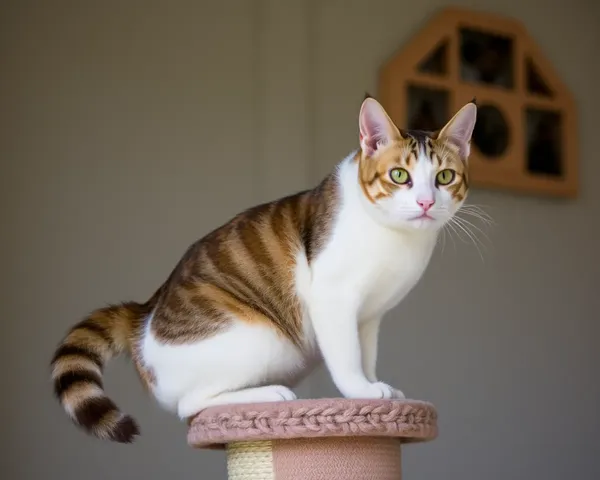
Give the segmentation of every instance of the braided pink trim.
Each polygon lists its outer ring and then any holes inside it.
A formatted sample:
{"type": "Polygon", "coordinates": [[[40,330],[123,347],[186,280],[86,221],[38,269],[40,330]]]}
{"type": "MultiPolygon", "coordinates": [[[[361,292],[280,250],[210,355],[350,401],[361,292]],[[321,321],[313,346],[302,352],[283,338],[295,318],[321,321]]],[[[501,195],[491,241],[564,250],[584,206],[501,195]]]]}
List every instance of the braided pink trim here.
{"type": "Polygon", "coordinates": [[[232,441],[265,440],[334,436],[370,436],[401,437],[403,442],[420,442],[434,439],[437,435],[437,413],[433,405],[427,402],[407,400],[360,400],[338,399],[320,399],[316,400],[298,400],[287,402],[229,405],[208,408],[195,417],[191,422],[188,434],[188,442],[191,446],[201,448],[223,448],[223,445],[232,441]]]}

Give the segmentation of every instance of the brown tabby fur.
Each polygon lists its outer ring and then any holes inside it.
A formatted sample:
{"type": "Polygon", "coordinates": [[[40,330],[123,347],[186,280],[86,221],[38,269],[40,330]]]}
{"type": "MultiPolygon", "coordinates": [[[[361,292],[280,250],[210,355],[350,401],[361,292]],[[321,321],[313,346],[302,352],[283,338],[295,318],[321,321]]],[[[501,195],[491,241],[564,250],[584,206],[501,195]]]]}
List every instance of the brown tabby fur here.
{"type": "Polygon", "coordinates": [[[152,324],[153,333],[161,340],[174,344],[188,343],[211,336],[229,325],[233,316],[246,322],[266,322],[275,326],[277,330],[297,347],[302,348],[302,322],[299,303],[293,294],[293,274],[296,251],[305,249],[309,262],[322,247],[329,231],[336,203],[336,186],[334,177],[329,176],[317,188],[249,209],[194,244],[184,255],[161,294],[152,324]]]}

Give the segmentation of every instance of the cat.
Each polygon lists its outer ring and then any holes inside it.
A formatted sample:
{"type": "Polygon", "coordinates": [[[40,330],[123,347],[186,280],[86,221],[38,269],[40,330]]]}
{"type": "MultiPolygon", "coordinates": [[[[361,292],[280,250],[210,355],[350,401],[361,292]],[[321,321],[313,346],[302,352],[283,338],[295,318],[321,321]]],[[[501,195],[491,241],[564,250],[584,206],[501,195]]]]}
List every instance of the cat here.
{"type": "Polygon", "coordinates": [[[145,303],[127,302],[97,309],[70,329],[58,346],[50,365],[55,394],[71,420],[94,437],[130,444],[140,432],[137,423],[105,395],[102,382],[103,365],[114,355],[128,353],[146,389],[162,407],[188,421],[205,407],[220,404],[295,400],[292,387],[322,361],[340,393],[347,398],[379,399],[404,398],[402,391],[379,380],[375,372],[381,317],[399,303],[419,281],[431,258],[440,231],[463,204],[469,191],[468,160],[477,109],[475,100],[463,106],[438,132],[400,130],[377,99],[366,95],[358,114],[359,147],[338,163],[316,187],[244,211],[191,245],[160,288],[145,303]]]}

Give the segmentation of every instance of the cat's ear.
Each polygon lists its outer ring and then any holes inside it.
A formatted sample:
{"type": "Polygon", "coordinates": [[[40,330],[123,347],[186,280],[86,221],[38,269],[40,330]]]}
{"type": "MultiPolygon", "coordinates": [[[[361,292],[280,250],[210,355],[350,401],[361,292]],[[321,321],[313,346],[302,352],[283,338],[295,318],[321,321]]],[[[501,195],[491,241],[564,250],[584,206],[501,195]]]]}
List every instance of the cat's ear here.
{"type": "Polygon", "coordinates": [[[476,122],[477,108],[475,98],[473,100],[461,108],[444,127],[440,131],[438,137],[453,144],[458,147],[460,156],[466,160],[469,156],[471,139],[476,122]]]}
{"type": "Polygon", "coordinates": [[[394,140],[400,138],[399,131],[390,118],[385,110],[378,101],[369,96],[365,98],[362,104],[359,115],[359,126],[360,144],[363,152],[368,156],[372,156],[380,149],[394,140]]]}

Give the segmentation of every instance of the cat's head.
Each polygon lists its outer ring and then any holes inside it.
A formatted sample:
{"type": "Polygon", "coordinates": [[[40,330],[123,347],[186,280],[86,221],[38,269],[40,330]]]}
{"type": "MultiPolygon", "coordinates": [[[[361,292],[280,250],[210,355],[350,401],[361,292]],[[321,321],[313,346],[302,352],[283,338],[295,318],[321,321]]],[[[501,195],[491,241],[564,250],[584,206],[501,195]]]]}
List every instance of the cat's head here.
{"type": "Polygon", "coordinates": [[[395,125],[379,102],[368,96],[362,104],[359,117],[359,124],[361,149],[359,153],[359,181],[368,211],[379,221],[393,228],[414,230],[439,229],[450,220],[464,202],[469,191],[468,174],[468,161],[472,133],[475,125],[477,108],[474,101],[463,106],[448,122],[444,127],[435,132],[401,130],[395,125]]]}

